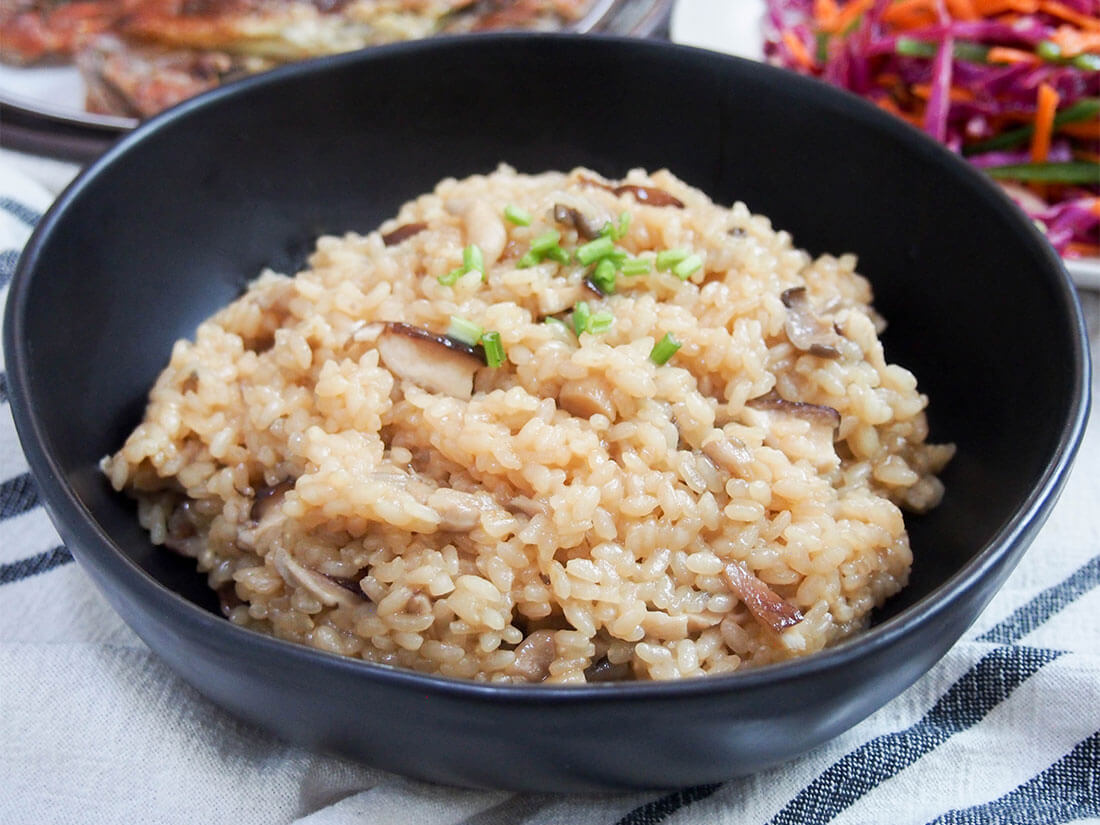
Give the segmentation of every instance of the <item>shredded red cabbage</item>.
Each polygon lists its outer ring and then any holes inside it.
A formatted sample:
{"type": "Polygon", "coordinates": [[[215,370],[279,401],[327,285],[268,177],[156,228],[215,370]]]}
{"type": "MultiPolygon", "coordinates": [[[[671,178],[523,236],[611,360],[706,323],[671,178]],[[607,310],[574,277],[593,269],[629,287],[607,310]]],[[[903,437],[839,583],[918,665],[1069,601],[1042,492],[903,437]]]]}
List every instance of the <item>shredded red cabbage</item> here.
{"type": "Polygon", "coordinates": [[[1059,253],[1067,257],[1100,254],[1100,0],[1021,0],[999,3],[988,0],[873,0],[766,0],[765,54],[771,62],[818,77],[868,99],[903,118],[985,170],[1011,166],[995,174],[1008,193],[1045,232],[1059,253]],[[1057,94],[1056,116],[1047,142],[1034,137],[1037,130],[1047,134],[1037,120],[1038,92],[1044,85],[1057,94]],[[1021,169],[1020,179],[1005,178],[1021,169]]]}

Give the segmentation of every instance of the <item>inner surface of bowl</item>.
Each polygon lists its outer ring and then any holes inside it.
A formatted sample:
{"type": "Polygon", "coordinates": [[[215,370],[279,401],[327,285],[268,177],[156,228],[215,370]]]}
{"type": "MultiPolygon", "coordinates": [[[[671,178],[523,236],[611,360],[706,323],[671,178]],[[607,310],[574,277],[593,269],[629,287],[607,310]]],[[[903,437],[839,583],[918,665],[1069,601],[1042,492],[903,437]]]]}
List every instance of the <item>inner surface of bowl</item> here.
{"type": "Polygon", "coordinates": [[[914,680],[962,633],[1011,568],[1048,511],[1081,435],[1086,403],[1083,327],[1071,289],[1053,252],[1001,194],[965,164],[905,125],[838,91],[764,66],[663,44],[594,38],[502,35],[402,45],[290,67],[184,104],[126,137],[62,197],[28,247],[9,304],[5,341],[21,438],[62,536],[138,632],[191,681],[235,712],[293,739],[436,780],[557,789],[681,784],[718,778],[790,757],[857,722],[914,680]],[[959,451],[943,477],[948,492],[940,508],[908,522],[915,559],[911,585],[887,605],[880,628],[815,659],[703,684],[615,686],[621,705],[605,690],[536,690],[548,716],[533,725],[534,703],[511,689],[477,689],[333,658],[248,634],[193,609],[216,612],[216,601],[190,563],[151,545],[128,500],[113,493],[96,466],[139,422],[149,388],[176,340],[237,295],[266,266],[293,273],[318,234],[369,230],[440,179],[490,171],[502,161],[528,173],[583,165],[612,178],[634,167],[666,168],[720,202],[744,201],[811,252],[855,252],[889,326],[884,338],[889,359],[915,372],[928,396],[933,440],[956,442],[959,451]],[[611,708],[627,722],[641,712],[665,714],[651,732],[625,735],[603,757],[576,758],[581,740],[598,747],[599,731],[584,728],[611,708]],[[370,724],[413,725],[437,744],[436,759],[369,744],[370,724]],[[345,692],[383,690],[425,721],[364,722],[345,692]],[[577,739],[568,759],[544,750],[538,779],[510,766],[520,743],[533,746],[564,724],[577,739]],[[474,766],[460,758],[473,740],[498,754],[474,766]],[[232,700],[241,679],[262,687],[260,703],[232,700]],[[331,713],[313,706],[301,694],[312,684],[333,702],[331,713]],[[651,759],[655,738],[675,743],[676,760],[651,759]],[[436,696],[435,708],[410,707],[404,690],[436,696]],[[785,697],[784,711],[758,701],[765,690],[785,697]],[[287,676],[289,663],[316,668],[312,675],[287,676]],[[484,712],[501,718],[483,731],[484,712]]]}

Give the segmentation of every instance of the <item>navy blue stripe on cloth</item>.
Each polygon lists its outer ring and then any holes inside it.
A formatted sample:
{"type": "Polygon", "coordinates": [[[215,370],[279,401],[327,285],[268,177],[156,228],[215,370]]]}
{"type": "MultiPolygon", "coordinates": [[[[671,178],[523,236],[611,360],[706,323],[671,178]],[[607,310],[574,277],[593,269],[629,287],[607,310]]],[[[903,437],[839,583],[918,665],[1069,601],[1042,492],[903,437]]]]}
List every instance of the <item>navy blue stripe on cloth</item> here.
{"type": "Polygon", "coordinates": [[[22,514],[37,506],[40,502],[39,494],[34,481],[29,473],[24,473],[0,483],[0,520],[11,518],[22,514]]]}
{"type": "Polygon", "coordinates": [[[681,808],[710,796],[720,788],[721,783],[689,787],[659,798],[635,809],[620,819],[615,825],[658,825],[681,808]]]}
{"type": "Polygon", "coordinates": [[[60,545],[50,550],[9,564],[0,565],[0,585],[13,583],[75,561],[66,546],[60,545]]]}
{"type": "Polygon", "coordinates": [[[0,253],[0,288],[6,285],[11,280],[14,275],[17,263],[19,259],[19,253],[13,250],[5,250],[0,253]]]}
{"type": "Polygon", "coordinates": [[[1100,555],[1097,555],[1063,581],[1043,591],[990,630],[978,637],[978,641],[990,642],[1000,644],[1012,644],[1024,637],[1075,600],[1100,584],[1100,555]]]}
{"type": "Polygon", "coordinates": [[[7,197],[0,197],[0,209],[10,214],[30,227],[35,226],[41,217],[40,213],[28,207],[24,204],[7,197]]]}
{"type": "Polygon", "coordinates": [[[1049,768],[1009,793],[995,800],[966,809],[949,811],[929,825],[1000,825],[1004,823],[1027,823],[1031,825],[1058,825],[1090,817],[1100,817],[1100,731],[1077,745],[1072,751],[1049,768]]]}
{"type": "MultiPolygon", "coordinates": [[[[1057,585],[1043,591],[980,637],[979,641],[994,641],[1010,643],[1022,638],[1096,585],[1100,557],[1096,557],[1057,585]]],[[[707,791],[698,796],[692,796],[693,789],[678,791],[635,809],[620,820],[619,825],[657,825],[680,808],[714,793],[719,786],[703,786],[707,791]],[[631,818],[646,811],[648,818],[635,820],[631,818]],[[660,815],[666,806],[672,806],[668,813],[660,815]]],[[[822,774],[818,781],[827,776],[847,759],[863,749],[857,749],[822,774]]],[[[980,662],[945,695],[944,700],[964,680],[969,678],[982,663],[980,662]]],[[[844,808],[853,803],[871,787],[868,787],[848,801],[844,808]]],[[[797,819],[781,819],[782,810],[773,822],[797,822],[797,819]]],[[[829,819],[807,819],[806,823],[825,822],[829,819]]],[[[788,806],[796,804],[797,797],[788,806]]],[[[835,816],[843,807],[829,817],[835,816]]]]}

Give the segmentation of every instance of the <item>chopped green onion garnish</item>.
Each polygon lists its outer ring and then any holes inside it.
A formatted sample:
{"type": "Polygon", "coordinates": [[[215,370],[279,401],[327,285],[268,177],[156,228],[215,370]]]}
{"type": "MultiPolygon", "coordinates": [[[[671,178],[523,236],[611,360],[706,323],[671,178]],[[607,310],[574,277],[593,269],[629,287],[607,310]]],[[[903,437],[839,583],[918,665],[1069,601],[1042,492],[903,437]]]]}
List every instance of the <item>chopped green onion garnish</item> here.
{"type": "Polygon", "coordinates": [[[634,258],[623,261],[620,268],[623,276],[635,276],[649,273],[652,268],[652,263],[650,259],[646,258],[634,258]]]}
{"type": "Polygon", "coordinates": [[[463,267],[465,272],[476,271],[481,272],[484,276],[484,265],[482,252],[477,245],[472,244],[465,247],[463,251],[463,267]]]}
{"type": "Polygon", "coordinates": [[[437,280],[443,285],[450,286],[454,285],[457,281],[465,272],[464,268],[460,267],[445,274],[438,276],[437,280]]]}
{"type": "Polygon", "coordinates": [[[578,301],[574,307],[572,317],[573,327],[575,334],[579,336],[581,333],[586,331],[592,314],[588,303],[584,301],[578,301]]]}
{"type": "Polygon", "coordinates": [[[484,331],[482,327],[467,319],[452,315],[450,318],[450,324],[447,332],[447,336],[472,346],[476,345],[482,336],[484,331]]]}
{"type": "Polygon", "coordinates": [[[604,334],[610,329],[614,322],[614,316],[609,312],[603,310],[592,315],[588,323],[587,331],[592,334],[604,334]]]}
{"type": "Polygon", "coordinates": [[[1062,57],[1062,48],[1057,44],[1048,40],[1043,40],[1038,43],[1035,48],[1036,55],[1044,60],[1054,62],[1059,61],[1062,57]]]}
{"type": "Polygon", "coordinates": [[[504,213],[505,218],[513,224],[520,226],[529,226],[532,220],[531,215],[524,210],[512,204],[508,204],[505,208],[504,213]]]}
{"type": "Polygon", "coordinates": [[[530,252],[537,254],[545,253],[557,245],[560,239],[560,233],[556,230],[548,230],[535,238],[531,243],[530,248],[530,252]]]}
{"type": "Polygon", "coordinates": [[[656,257],[656,265],[659,270],[663,271],[668,269],[679,263],[688,257],[690,253],[688,249],[681,247],[659,251],[656,257]]]}
{"type": "Polygon", "coordinates": [[[517,268],[523,269],[533,266],[539,262],[539,257],[534,253],[529,251],[517,261],[517,268]]]}
{"type": "Polygon", "coordinates": [[[1065,163],[1032,163],[1014,164],[990,167],[984,170],[992,177],[997,179],[1044,183],[1079,184],[1093,184],[1100,183],[1100,166],[1092,162],[1067,162],[1065,163]]]}
{"type": "Polygon", "coordinates": [[[625,236],[630,225],[631,217],[629,212],[624,211],[620,215],[617,223],[609,222],[604,226],[600,232],[601,236],[609,237],[613,240],[618,240],[625,236]]]}
{"type": "MultiPolygon", "coordinates": [[[[895,54],[910,57],[934,58],[938,50],[938,44],[907,37],[899,37],[895,43],[895,54]]],[[[987,62],[989,48],[980,44],[967,41],[956,41],[953,48],[952,53],[954,58],[980,63],[987,62]]]]}
{"type": "MultiPolygon", "coordinates": [[[[1034,125],[1028,125],[1001,134],[995,137],[963,147],[963,154],[968,156],[985,152],[1010,148],[1027,142],[1034,132],[1034,125]]],[[[1053,123],[1055,127],[1070,123],[1092,119],[1100,113],[1100,98],[1083,98],[1056,114],[1053,123]]]]}
{"type": "Polygon", "coordinates": [[[576,253],[576,257],[579,262],[585,265],[591,264],[597,260],[606,256],[614,251],[614,244],[610,237],[602,236],[591,241],[577,248],[576,253]]]}
{"type": "Polygon", "coordinates": [[[567,324],[561,319],[554,316],[548,316],[544,319],[544,323],[549,324],[554,324],[559,325],[567,329],[569,328],[567,324]]]}
{"type": "Polygon", "coordinates": [[[673,266],[672,270],[674,274],[682,280],[686,280],[703,265],[702,257],[696,254],[692,254],[673,266]]]}
{"type": "Polygon", "coordinates": [[[659,366],[666,364],[669,359],[683,346],[673,338],[670,334],[666,333],[664,337],[653,347],[649,357],[652,362],[659,366]]]}
{"type": "Polygon", "coordinates": [[[604,294],[608,295],[615,292],[616,274],[616,267],[613,261],[608,258],[604,258],[598,262],[589,280],[604,294]]]}
{"type": "Polygon", "coordinates": [[[828,51],[829,35],[823,32],[818,32],[815,36],[816,45],[815,54],[816,61],[820,64],[824,64],[828,59],[828,51]]]}
{"type": "Polygon", "coordinates": [[[502,344],[500,333],[496,331],[490,331],[484,333],[481,337],[481,341],[485,354],[486,362],[489,367],[495,368],[501,366],[505,360],[505,351],[502,344]]]}
{"type": "Polygon", "coordinates": [[[1100,72],[1100,54],[1083,53],[1074,57],[1070,62],[1073,67],[1089,72],[1100,72]]]}
{"type": "Polygon", "coordinates": [[[562,247],[555,245],[545,252],[546,257],[551,259],[563,265],[569,263],[570,258],[568,253],[562,247]]]}

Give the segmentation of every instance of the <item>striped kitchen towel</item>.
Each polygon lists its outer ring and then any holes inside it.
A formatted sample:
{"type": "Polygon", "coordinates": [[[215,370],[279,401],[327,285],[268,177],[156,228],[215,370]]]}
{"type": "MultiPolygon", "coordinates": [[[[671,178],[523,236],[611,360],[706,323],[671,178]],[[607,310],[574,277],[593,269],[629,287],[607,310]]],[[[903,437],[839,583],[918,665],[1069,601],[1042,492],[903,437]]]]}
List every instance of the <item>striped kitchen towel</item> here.
{"type": "MultiPolygon", "coordinates": [[[[1058,506],[1019,568],[962,642],[911,689],[858,726],[798,760],[749,777],[667,793],[573,796],[464,791],[428,785],[287,745],[228,716],[174,676],[112,612],[62,545],[44,512],[13,429],[5,373],[0,375],[0,823],[246,823],[472,825],[605,825],[707,823],[953,825],[1100,822],[1100,480],[1100,422],[1095,408],[1075,469],[1058,506]]],[[[20,250],[52,196],[17,171],[0,167],[0,299],[4,299],[20,250]]],[[[1084,293],[1094,353],[1100,349],[1100,295],[1084,293]]]]}

